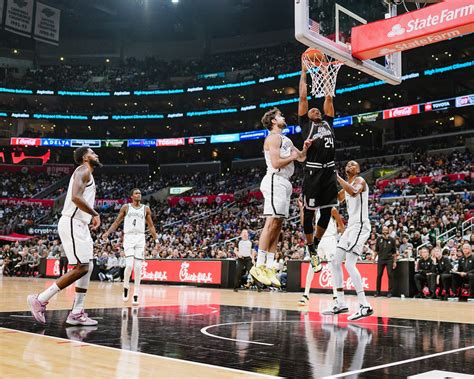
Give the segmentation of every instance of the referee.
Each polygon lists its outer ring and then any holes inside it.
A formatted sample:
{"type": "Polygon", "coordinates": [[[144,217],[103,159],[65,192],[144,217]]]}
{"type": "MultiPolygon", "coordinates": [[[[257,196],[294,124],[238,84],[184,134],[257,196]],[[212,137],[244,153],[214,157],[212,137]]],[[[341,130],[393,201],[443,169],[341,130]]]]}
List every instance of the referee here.
{"type": "Polygon", "coordinates": [[[234,291],[237,292],[241,282],[242,276],[244,272],[249,272],[252,267],[254,263],[254,259],[252,255],[252,243],[249,239],[248,231],[244,228],[241,233],[241,240],[238,245],[238,248],[236,252],[237,257],[236,264],[236,271],[234,283],[234,291]]]}
{"type": "Polygon", "coordinates": [[[393,275],[393,271],[396,267],[396,254],[397,252],[395,239],[388,235],[388,227],[383,225],[382,232],[382,236],[377,239],[375,247],[375,254],[374,259],[378,254],[377,273],[377,277],[376,292],[373,296],[380,296],[382,278],[385,267],[387,268],[387,270],[389,281],[389,287],[387,297],[392,297],[393,275]]]}

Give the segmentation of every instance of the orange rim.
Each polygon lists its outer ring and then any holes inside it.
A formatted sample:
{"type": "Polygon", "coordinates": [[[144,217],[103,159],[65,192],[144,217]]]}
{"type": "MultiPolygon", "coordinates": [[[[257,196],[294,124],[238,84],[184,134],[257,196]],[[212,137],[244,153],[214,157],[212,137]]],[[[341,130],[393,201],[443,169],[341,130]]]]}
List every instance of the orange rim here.
{"type": "MultiPolygon", "coordinates": [[[[302,57],[307,57],[307,59],[313,61],[313,60],[309,55],[318,53],[324,55],[325,58],[327,59],[328,56],[326,54],[319,50],[315,48],[309,48],[311,49],[307,49],[302,55],[302,57]]],[[[331,60],[333,61],[320,61],[320,64],[318,65],[334,65],[343,64],[343,62],[335,59],[331,60]]]]}

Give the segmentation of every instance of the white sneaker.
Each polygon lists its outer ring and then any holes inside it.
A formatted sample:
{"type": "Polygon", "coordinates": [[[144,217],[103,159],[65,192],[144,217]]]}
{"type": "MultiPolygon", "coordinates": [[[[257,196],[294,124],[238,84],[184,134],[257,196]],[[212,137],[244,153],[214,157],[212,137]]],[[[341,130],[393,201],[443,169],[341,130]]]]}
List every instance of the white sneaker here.
{"type": "Polygon", "coordinates": [[[122,297],[124,302],[128,301],[129,297],[129,289],[124,287],[123,290],[123,297],[122,297]]]}
{"type": "Polygon", "coordinates": [[[346,304],[344,303],[339,302],[338,300],[334,300],[332,308],[324,311],[321,313],[324,315],[333,315],[342,313],[346,313],[348,312],[348,308],[346,304]]]}
{"type": "Polygon", "coordinates": [[[301,299],[298,301],[298,305],[303,306],[305,306],[309,304],[309,297],[307,295],[303,295],[301,299]]]}
{"type": "Polygon", "coordinates": [[[138,295],[136,295],[134,294],[132,298],[132,305],[139,305],[138,295]]]}
{"type": "Polygon", "coordinates": [[[373,309],[369,306],[360,305],[360,306],[359,310],[355,313],[349,316],[348,319],[349,320],[353,321],[358,320],[362,318],[367,317],[373,314],[374,313],[373,309]]]}

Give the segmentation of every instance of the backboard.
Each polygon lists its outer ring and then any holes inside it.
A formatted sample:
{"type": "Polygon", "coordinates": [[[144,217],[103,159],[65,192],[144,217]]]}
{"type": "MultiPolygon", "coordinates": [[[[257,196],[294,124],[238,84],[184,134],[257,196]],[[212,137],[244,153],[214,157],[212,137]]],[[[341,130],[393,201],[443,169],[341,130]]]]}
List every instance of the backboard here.
{"type": "Polygon", "coordinates": [[[368,23],[397,15],[397,6],[393,4],[387,4],[382,1],[373,1],[333,0],[295,0],[295,35],[296,39],[307,46],[316,48],[349,66],[393,85],[401,84],[402,69],[400,52],[385,55],[382,59],[374,59],[360,60],[354,57],[351,52],[351,35],[352,27],[368,23]]]}

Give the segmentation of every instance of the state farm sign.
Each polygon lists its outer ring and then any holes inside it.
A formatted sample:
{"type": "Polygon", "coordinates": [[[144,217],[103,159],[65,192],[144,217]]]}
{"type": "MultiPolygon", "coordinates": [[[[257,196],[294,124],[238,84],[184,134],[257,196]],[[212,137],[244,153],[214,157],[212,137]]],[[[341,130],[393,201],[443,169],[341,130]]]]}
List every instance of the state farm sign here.
{"type": "Polygon", "coordinates": [[[142,271],[142,280],[146,280],[162,282],[208,284],[221,284],[221,273],[222,261],[216,261],[184,260],[147,260],[143,262],[142,271]]]}
{"type": "Polygon", "coordinates": [[[448,0],[415,11],[405,13],[399,16],[362,25],[352,28],[351,41],[352,55],[362,60],[371,59],[392,53],[406,50],[446,40],[466,34],[474,32],[474,5],[472,0],[448,0]]]}
{"type": "Polygon", "coordinates": [[[383,117],[383,119],[389,119],[393,118],[402,117],[418,114],[419,112],[419,105],[410,105],[412,106],[407,106],[398,108],[394,108],[389,110],[384,110],[383,117]]]}

